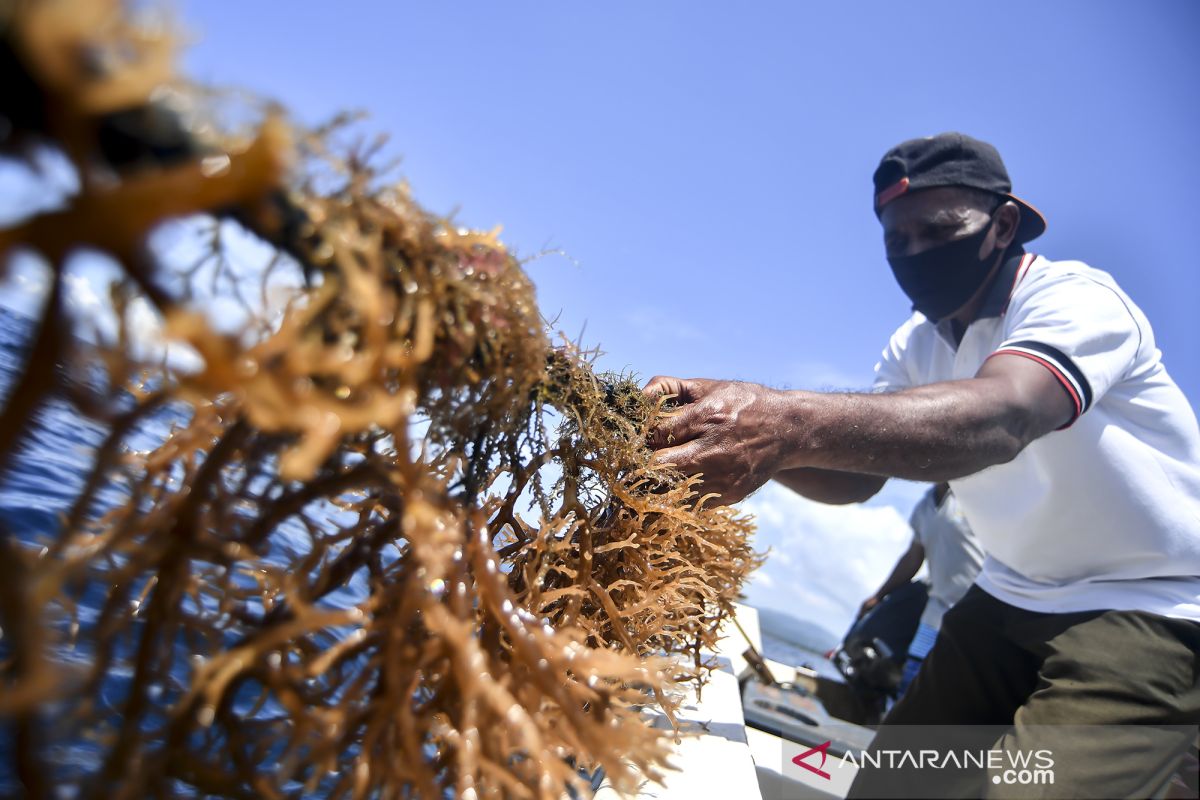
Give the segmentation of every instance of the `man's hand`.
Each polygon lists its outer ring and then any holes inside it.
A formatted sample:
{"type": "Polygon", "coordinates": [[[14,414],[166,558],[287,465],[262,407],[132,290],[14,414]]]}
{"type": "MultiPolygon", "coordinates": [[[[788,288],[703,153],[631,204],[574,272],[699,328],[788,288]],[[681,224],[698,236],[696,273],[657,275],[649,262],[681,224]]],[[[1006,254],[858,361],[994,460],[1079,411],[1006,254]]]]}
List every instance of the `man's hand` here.
{"type": "Polygon", "coordinates": [[[685,475],[702,474],[702,493],[716,493],[718,502],[728,504],[741,500],[770,480],[779,469],[783,450],[777,428],[780,393],[758,384],[704,379],[683,379],[659,376],[650,380],[643,390],[649,396],[674,395],[678,406],[656,425],[650,440],[657,464],[670,465],[685,475]]]}
{"type": "Polygon", "coordinates": [[[860,619],[881,602],[881,598],[875,594],[863,601],[856,615],[856,620],[860,619]]]}

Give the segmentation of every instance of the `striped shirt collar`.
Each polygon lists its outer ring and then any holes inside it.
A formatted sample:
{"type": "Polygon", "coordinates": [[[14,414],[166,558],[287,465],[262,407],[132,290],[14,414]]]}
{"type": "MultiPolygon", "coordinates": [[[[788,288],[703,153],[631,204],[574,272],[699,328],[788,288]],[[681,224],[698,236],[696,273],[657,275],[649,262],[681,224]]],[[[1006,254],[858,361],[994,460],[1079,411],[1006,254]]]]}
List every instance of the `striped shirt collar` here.
{"type": "Polygon", "coordinates": [[[978,315],[977,319],[1002,316],[1006,311],[1013,291],[1019,278],[1019,271],[1026,265],[1027,255],[1022,247],[1017,246],[1016,250],[1006,259],[990,288],[978,315]]]}

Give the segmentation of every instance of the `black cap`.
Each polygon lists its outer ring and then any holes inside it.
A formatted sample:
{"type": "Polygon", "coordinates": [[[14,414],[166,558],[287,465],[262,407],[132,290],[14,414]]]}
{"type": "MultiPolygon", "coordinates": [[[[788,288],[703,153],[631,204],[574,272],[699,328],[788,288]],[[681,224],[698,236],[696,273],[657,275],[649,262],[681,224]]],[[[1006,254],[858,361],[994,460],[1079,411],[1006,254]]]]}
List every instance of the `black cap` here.
{"type": "Polygon", "coordinates": [[[885,154],[874,174],[875,212],[878,217],[885,205],[905,193],[934,187],[949,186],[965,186],[993,193],[1013,201],[1020,208],[1021,217],[1014,243],[1022,244],[1041,235],[1046,229],[1045,219],[1034,207],[1011,194],[1011,181],[999,153],[994,146],[961,133],[949,132],[934,136],[909,140],[894,147],[885,154]]]}

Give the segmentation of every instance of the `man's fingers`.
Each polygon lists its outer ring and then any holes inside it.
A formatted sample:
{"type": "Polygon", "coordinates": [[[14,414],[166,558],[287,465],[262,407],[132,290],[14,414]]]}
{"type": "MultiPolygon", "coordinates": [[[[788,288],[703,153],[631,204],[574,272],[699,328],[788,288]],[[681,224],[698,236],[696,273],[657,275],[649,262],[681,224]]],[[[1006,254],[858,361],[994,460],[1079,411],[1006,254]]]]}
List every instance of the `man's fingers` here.
{"type": "Polygon", "coordinates": [[[643,393],[651,397],[657,397],[665,395],[674,395],[680,405],[695,402],[704,392],[704,387],[713,382],[703,379],[685,379],[669,376],[654,376],[642,389],[643,393]]]}
{"type": "Polygon", "coordinates": [[[652,461],[659,466],[671,465],[677,472],[689,477],[700,476],[701,480],[698,485],[699,495],[711,507],[717,505],[729,505],[743,499],[747,492],[732,484],[727,483],[728,477],[718,474],[709,476],[703,471],[701,458],[703,446],[698,440],[689,443],[656,451],[652,461]]]}
{"type": "Polygon", "coordinates": [[[658,416],[650,433],[648,443],[651,448],[656,449],[666,448],[683,444],[695,437],[693,424],[696,413],[694,407],[685,406],[678,409],[667,412],[658,416]]]}
{"type": "Polygon", "coordinates": [[[698,463],[699,447],[698,442],[689,442],[671,446],[667,446],[657,450],[652,456],[652,463],[658,466],[671,466],[683,475],[690,476],[699,472],[696,468],[698,463]]]}
{"type": "Polygon", "coordinates": [[[649,380],[642,390],[645,395],[655,398],[664,395],[672,395],[681,396],[683,393],[683,388],[685,383],[684,379],[668,376],[655,376],[649,380]]]}
{"type": "Polygon", "coordinates": [[[668,376],[656,376],[650,380],[642,390],[649,398],[674,397],[676,408],[668,408],[665,413],[659,415],[650,434],[648,443],[652,448],[657,449],[680,444],[694,437],[695,417],[694,409],[690,407],[705,393],[705,385],[710,382],[699,379],[684,379],[668,376]]]}
{"type": "MultiPolygon", "coordinates": [[[[679,423],[674,416],[660,416],[655,422],[654,428],[650,432],[648,440],[649,446],[655,449],[666,447],[677,441],[679,430],[679,423]]],[[[654,376],[642,389],[643,393],[650,398],[655,399],[665,396],[674,396],[678,399],[683,395],[685,380],[669,376],[654,376]]]]}

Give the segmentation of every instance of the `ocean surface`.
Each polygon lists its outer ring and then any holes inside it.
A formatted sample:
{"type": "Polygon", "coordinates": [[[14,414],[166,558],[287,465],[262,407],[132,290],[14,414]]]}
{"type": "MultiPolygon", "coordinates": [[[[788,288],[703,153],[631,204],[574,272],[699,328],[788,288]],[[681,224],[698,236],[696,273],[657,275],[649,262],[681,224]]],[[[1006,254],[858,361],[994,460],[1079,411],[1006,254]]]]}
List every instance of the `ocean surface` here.
{"type": "MultiPolygon", "coordinates": [[[[7,530],[25,546],[37,550],[57,537],[62,520],[83,488],[95,451],[107,434],[106,426],[84,416],[62,399],[52,398],[39,409],[10,471],[0,479],[0,516],[7,530]]],[[[99,748],[69,731],[55,730],[47,736],[56,743],[48,758],[53,771],[52,779],[58,798],[76,797],[81,784],[101,767],[99,748]]],[[[23,366],[32,334],[32,320],[0,306],[0,395],[6,403],[18,370],[23,366]]],[[[98,708],[117,721],[133,675],[128,641],[118,640],[110,667],[99,688],[98,708]]],[[[187,408],[167,406],[149,417],[124,440],[133,450],[146,451],[158,446],[170,433],[171,427],[187,420],[187,408]]],[[[292,520],[281,525],[270,539],[266,558],[277,563],[290,562],[290,556],[307,546],[308,538],[304,528],[292,520]]],[[[171,682],[149,689],[163,708],[178,697],[189,677],[192,655],[181,641],[172,654],[171,682]]],[[[93,576],[76,600],[81,631],[96,624],[104,592],[93,576]]],[[[20,787],[12,771],[11,736],[0,730],[0,797],[17,796],[20,787]]],[[[92,662],[94,636],[83,635],[77,648],[52,650],[50,657],[67,668],[92,662]]],[[[126,500],[129,495],[119,483],[102,484],[89,516],[93,519],[126,500]]],[[[361,578],[329,596],[328,604],[345,606],[355,603],[367,590],[361,578]]],[[[197,796],[182,785],[171,788],[174,796],[197,796]]],[[[0,635],[0,657],[6,657],[7,642],[0,635]]],[[[55,722],[53,708],[45,715],[48,726],[55,722]]],[[[282,711],[268,703],[261,713],[282,711]]],[[[64,627],[65,621],[55,621],[51,624],[64,627]]]]}
{"type": "MultiPolygon", "coordinates": [[[[40,409],[12,469],[0,482],[0,515],[9,531],[27,546],[37,548],[56,537],[61,520],[83,487],[93,452],[107,434],[104,426],[85,417],[63,400],[51,400],[40,409]]],[[[837,669],[821,655],[836,644],[837,638],[821,628],[776,610],[762,609],[760,619],[763,634],[764,656],[791,665],[806,665],[829,677],[837,677],[837,669]]],[[[32,321],[0,306],[0,396],[6,400],[28,348],[32,327],[32,321]]],[[[55,782],[60,784],[62,797],[72,797],[76,792],[70,787],[98,768],[99,751],[83,742],[68,744],[55,755],[55,782]]],[[[167,407],[152,417],[134,435],[130,445],[139,450],[152,449],[168,435],[171,425],[184,419],[185,409],[167,407]]],[[[118,661],[101,688],[101,702],[115,714],[133,672],[118,661]]],[[[281,561],[307,544],[307,534],[299,525],[284,525],[273,535],[272,550],[281,561]]],[[[11,771],[10,736],[0,734],[0,796],[14,796],[19,788],[11,771]]],[[[124,501],[127,496],[118,484],[102,487],[93,515],[124,501]]],[[[85,593],[79,600],[79,623],[85,629],[96,621],[99,598],[85,593]]],[[[336,605],[355,603],[366,587],[350,585],[329,600],[336,605]]],[[[67,662],[86,662],[90,654],[85,648],[59,654],[67,662]]],[[[179,678],[186,678],[187,653],[179,653],[179,678]]],[[[167,686],[160,697],[169,703],[173,690],[167,686]]],[[[0,634],[0,657],[6,656],[6,644],[0,634]]]]}
{"type": "Polygon", "coordinates": [[[763,648],[763,655],[770,659],[793,666],[804,666],[812,669],[822,676],[838,680],[843,679],[837,667],[823,655],[840,644],[840,638],[817,624],[771,608],[759,608],[758,612],[763,648]]]}

